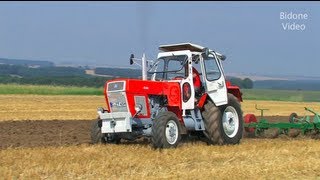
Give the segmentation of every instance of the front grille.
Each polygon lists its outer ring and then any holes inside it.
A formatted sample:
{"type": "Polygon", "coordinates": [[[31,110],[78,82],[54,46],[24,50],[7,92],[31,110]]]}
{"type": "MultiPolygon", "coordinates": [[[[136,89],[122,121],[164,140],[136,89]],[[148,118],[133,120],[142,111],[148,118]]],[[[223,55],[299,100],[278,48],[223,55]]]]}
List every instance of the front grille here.
{"type": "Polygon", "coordinates": [[[139,105],[139,103],[142,107],[141,114],[142,115],[146,116],[147,115],[147,111],[146,100],[144,96],[136,96],[134,97],[135,99],[135,105],[139,105]]]}
{"type": "Polygon", "coordinates": [[[126,99],[126,95],[125,92],[108,92],[108,98],[111,109],[111,112],[128,112],[128,107],[126,99]]]}

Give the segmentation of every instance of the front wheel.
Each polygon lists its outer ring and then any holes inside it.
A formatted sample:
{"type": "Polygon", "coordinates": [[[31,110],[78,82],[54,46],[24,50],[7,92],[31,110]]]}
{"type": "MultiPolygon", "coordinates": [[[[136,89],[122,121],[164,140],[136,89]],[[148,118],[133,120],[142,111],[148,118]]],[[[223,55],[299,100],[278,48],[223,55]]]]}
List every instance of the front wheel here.
{"type": "Polygon", "coordinates": [[[91,130],[91,143],[94,144],[105,144],[107,143],[112,144],[116,144],[120,143],[121,138],[116,134],[106,134],[101,132],[102,122],[102,120],[98,118],[98,119],[93,122],[91,130]]]}
{"type": "Polygon", "coordinates": [[[233,95],[229,93],[228,94],[228,104],[222,107],[221,106],[222,118],[222,125],[223,129],[222,134],[224,141],[225,144],[235,144],[239,143],[241,138],[242,138],[243,128],[243,114],[241,108],[241,106],[237,98],[233,95]]]}
{"type": "Polygon", "coordinates": [[[104,134],[101,133],[102,120],[98,119],[96,120],[92,123],[91,132],[91,143],[96,144],[101,144],[99,143],[105,144],[106,142],[104,135],[104,134]]]}
{"type": "Polygon", "coordinates": [[[175,148],[179,143],[181,139],[181,130],[180,123],[176,115],[172,112],[168,111],[169,112],[162,112],[158,114],[158,115],[153,122],[152,131],[152,136],[151,140],[153,148],[175,148]]]}

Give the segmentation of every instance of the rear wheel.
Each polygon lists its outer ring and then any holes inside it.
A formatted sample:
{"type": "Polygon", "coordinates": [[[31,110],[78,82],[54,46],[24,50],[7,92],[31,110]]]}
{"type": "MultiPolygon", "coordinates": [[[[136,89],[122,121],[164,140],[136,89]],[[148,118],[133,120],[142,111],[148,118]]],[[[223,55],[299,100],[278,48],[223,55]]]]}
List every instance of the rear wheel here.
{"type": "Polygon", "coordinates": [[[172,112],[168,111],[169,112],[162,112],[158,114],[158,115],[153,122],[152,131],[152,136],[151,140],[153,148],[175,148],[179,143],[181,139],[181,130],[180,123],[176,115],[172,112]]]}
{"type": "Polygon", "coordinates": [[[224,143],[222,137],[222,130],[221,117],[221,113],[218,107],[217,107],[210,101],[209,101],[205,104],[203,113],[202,114],[204,121],[205,131],[204,129],[204,134],[207,138],[208,140],[208,144],[220,144],[220,145],[224,143]]]}
{"type": "Polygon", "coordinates": [[[218,145],[227,144],[235,144],[239,143],[242,137],[243,129],[243,120],[241,107],[239,102],[237,98],[231,94],[228,93],[228,104],[219,108],[215,106],[212,102],[208,101],[204,108],[202,115],[204,119],[205,129],[204,134],[208,139],[210,144],[220,144],[218,145]]]}

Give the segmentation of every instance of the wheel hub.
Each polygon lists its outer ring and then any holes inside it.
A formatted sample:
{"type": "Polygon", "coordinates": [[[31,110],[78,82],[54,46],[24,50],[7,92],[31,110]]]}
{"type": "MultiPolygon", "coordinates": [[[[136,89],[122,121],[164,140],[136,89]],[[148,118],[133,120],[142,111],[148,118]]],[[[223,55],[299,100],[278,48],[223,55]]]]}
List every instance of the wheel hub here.
{"type": "Polygon", "coordinates": [[[165,133],[167,141],[169,144],[173,144],[176,143],[176,142],[178,138],[178,127],[176,123],[172,120],[169,120],[166,126],[166,130],[165,133]]]}
{"type": "Polygon", "coordinates": [[[224,131],[228,137],[232,138],[233,137],[237,134],[239,126],[239,120],[238,115],[235,108],[231,106],[228,106],[225,110],[223,114],[222,121],[224,131]]]}

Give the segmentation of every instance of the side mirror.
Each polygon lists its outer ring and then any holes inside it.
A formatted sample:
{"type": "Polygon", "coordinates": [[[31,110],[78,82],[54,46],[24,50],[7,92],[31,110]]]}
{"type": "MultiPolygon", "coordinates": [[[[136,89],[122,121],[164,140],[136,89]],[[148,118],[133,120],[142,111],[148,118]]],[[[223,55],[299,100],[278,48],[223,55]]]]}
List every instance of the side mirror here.
{"type": "Polygon", "coordinates": [[[224,55],[223,56],[222,54],[221,59],[223,62],[226,58],[226,56],[224,55]]]}
{"type": "Polygon", "coordinates": [[[207,58],[209,56],[209,52],[210,53],[208,48],[203,48],[202,51],[205,57],[207,58]]]}
{"type": "Polygon", "coordinates": [[[131,54],[130,59],[130,64],[131,66],[134,62],[133,63],[134,54],[131,54]]]}

